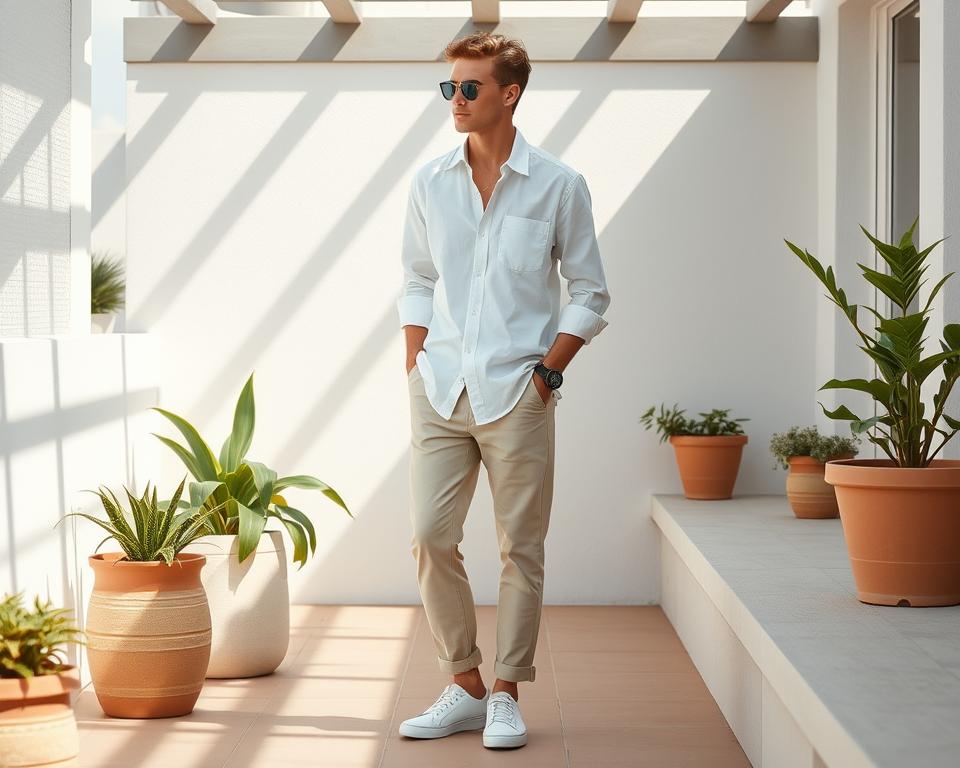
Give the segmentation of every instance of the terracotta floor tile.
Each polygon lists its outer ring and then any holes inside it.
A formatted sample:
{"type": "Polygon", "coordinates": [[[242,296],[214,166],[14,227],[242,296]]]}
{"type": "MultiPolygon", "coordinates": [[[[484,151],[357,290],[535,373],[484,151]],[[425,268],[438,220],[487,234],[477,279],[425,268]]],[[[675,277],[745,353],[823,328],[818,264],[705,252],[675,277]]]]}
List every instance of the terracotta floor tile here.
{"type": "Polygon", "coordinates": [[[628,699],[646,701],[695,701],[711,695],[697,672],[651,672],[595,673],[570,672],[556,674],[560,701],[591,699],[628,699]]]}
{"type": "Polygon", "coordinates": [[[690,672],[696,669],[686,654],[678,652],[611,651],[600,653],[589,651],[554,651],[551,655],[553,660],[555,673],[559,675],[578,672],[594,674],[598,673],[661,672],[690,672]]]}

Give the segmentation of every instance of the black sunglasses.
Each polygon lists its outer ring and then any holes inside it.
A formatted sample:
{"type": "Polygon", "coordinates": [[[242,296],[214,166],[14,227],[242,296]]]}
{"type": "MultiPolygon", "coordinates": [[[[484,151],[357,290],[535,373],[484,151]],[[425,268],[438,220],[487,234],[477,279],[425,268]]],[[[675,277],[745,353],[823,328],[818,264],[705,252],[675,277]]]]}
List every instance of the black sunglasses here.
{"type": "Polygon", "coordinates": [[[479,86],[485,84],[478,81],[472,80],[465,81],[458,83],[451,80],[439,82],[442,95],[447,100],[452,100],[457,90],[458,86],[465,99],[472,101],[477,98],[479,86]]]}

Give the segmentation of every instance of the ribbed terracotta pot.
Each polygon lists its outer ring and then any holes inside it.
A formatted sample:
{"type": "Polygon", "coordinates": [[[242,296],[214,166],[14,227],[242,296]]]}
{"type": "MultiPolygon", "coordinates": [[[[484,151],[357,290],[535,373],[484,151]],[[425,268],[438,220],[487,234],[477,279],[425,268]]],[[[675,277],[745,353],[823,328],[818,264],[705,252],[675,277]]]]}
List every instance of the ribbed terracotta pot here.
{"type": "Polygon", "coordinates": [[[87,651],[94,688],[103,711],[110,716],[124,718],[154,718],[184,715],[192,711],[201,691],[210,655],[211,643],[211,621],[208,603],[200,578],[205,559],[203,555],[180,552],[170,566],[163,562],[135,562],[121,560],[123,553],[98,554],[88,558],[96,576],[87,614],[87,651]]]}
{"type": "Polygon", "coordinates": [[[686,498],[702,500],[731,498],[740,465],[743,447],[748,441],[748,435],[718,435],[714,436],[686,435],[675,435],[668,438],[673,447],[686,498]]]}
{"type": "MultiPolygon", "coordinates": [[[[786,493],[788,501],[796,517],[802,519],[826,519],[838,517],[839,512],[834,487],[824,480],[825,463],[807,455],[788,456],[789,472],[786,479],[786,493]]],[[[853,458],[853,454],[846,454],[835,459],[853,458]]]]}
{"type": "Polygon", "coordinates": [[[900,468],[890,459],[846,459],[827,462],[824,479],[835,487],[844,535],[859,598],[862,602],[881,605],[942,606],[960,604],[960,460],[934,459],[928,467],[900,468]]]}
{"type": "Polygon", "coordinates": [[[200,537],[182,551],[204,554],[208,562],[200,575],[209,601],[212,621],[212,650],[206,676],[210,678],[235,678],[259,676],[272,673],[284,659],[288,649],[290,634],[290,616],[286,553],[282,534],[278,531],[265,531],[261,536],[256,550],[241,564],[238,559],[239,536],[233,535],[213,535],[200,537]]]}
{"type": "Polygon", "coordinates": [[[70,697],[72,691],[80,688],[79,677],[73,665],[58,673],[27,678],[0,678],[0,765],[4,768],[18,768],[39,767],[64,768],[68,766],[78,766],[79,743],[77,727],[70,697]]]}

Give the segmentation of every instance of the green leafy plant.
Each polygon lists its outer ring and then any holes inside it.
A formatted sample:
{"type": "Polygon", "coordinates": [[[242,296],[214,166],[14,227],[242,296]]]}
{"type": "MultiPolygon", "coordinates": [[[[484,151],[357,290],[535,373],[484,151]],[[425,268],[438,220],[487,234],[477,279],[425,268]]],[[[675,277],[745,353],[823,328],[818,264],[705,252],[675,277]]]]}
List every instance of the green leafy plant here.
{"type": "Polygon", "coordinates": [[[151,492],[149,482],[141,498],[134,497],[124,486],[129,502],[133,526],[128,522],[125,511],[113,492],[109,490],[88,491],[99,495],[108,519],[103,520],[83,512],[70,512],[58,521],[57,525],[69,516],[79,516],[94,522],[109,533],[96,547],[95,552],[108,540],[114,539],[122,549],[128,561],[149,562],[162,560],[171,566],[178,553],[195,539],[207,533],[206,519],[216,513],[216,507],[200,511],[191,509],[178,512],[179,504],[186,480],[185,476],[171,499],[162,509],[157,500],[156,488],[151,492]]]}
{"type": "Polygon", "coordinates": [[[912,241],[917,218],[895,245],[880,241],[861,226],[862,230],[890,269],[890,275],[858,263],[864,278],[888,298],[899,313],[888,319],[869,306],[863,306],[877,318],[876,337],[865,332],[858,323],[858,305],[848,303],[845,292],[837,286],[832,266],[825,268],[810,253],[785,240],[787,245],[827,288],[828,298],[842,310],[862,342],[860,347],[875,363],[881,378],[839,380],[833,378],[819,389],[848,389],[869,394],[885,413],[863,420],[844,405],[830,412],[819,402],[825,414],[836,420],[849,421],[852,434],[866,433],[869,440],[880,447],[899,467],[926,467],[960,428],[960,422],[943,412],[948,398],[960,372],[960,324],[948,324],[943,328],[942,352],[922,357],[930,305],[940,288],[953,273],[948,273],[934,286],[921,312],[908,313],[909,305],[919,294],[928,255],[945,237],[918,252],[912,241]],[[921,385],[938,368],[944,377],[933,399],[934,411],[931,419],[924,418],[925,404],[921,399],[921,385]],[[951,428],[949,432],[936,426],[941,418],[951,428]],[[934,449],[935,435],[943,435],[943,441],[934,449]]]}
{"type": "Polygon", "coordinates": [[[315,477],[304,474],[278,477],[278,473],[262,463],[245,458],[252,442],[255,425],[255,408],[252,372],[236,402],[232,431],[223,442],[218,459],[196,429],[185,419],[162,408],[152,408],[167,418],[180,431],[187,443],[186,447],[169,438],[153,433],[177,455],[197,482],[190,482],[190,507],[196,510],[213,509],[219,510],[206,520],[210,534],[239,536],[238,556],[241,563],[255,550],[269,518],[276,518],[287,531],[294,545],[293,560],[303,566],[316,550],[316,535],[314,526],[306,514],[288,503],[282,492],[289,488],[318,490],[345,510],[349,516],[354,517],[337,491],[315,477]]]}
{"type": "Polygon", "coordinates": [[[32,612],[23,603],[23,592],[5,596],[0,605],[0,678],[26,678],[59,673],[70,666],[60,657],[64,652],[63,646],[69,643],[85,644],[80,638],[81,633],[66,616],[69,610],[61,608],[53,608],[51,600],[41,603],[39,596],[35,597],[32,612]]]}
{"type": "Polygon", "coordinates": [[[124,306],[125,284],[124,269],[119,259],[112,259],[105,253],[97,251],[92,254],[91,263],[91,314],[111,313],[116,311],[124,306]]]}
{"type": "Polygon", "coordinates": [[[792,456],[809,456],[820,462],[825,462],[838,457],[848,455],[856,455],[860,441],[856,436],[846,437],[835,435],[826,436],[820,435],[816,427],[805,427],[793,426],[785,433],[774,433],[770,442],[770,449],[776,458],[774,469],[781,466],[785,469],[789,469],[788,458],[792,456]]]}
{"type": "Polygon", "coordinates": [[[677,408],[677,403],[668,411],[662,403],[659,415],[655,415],[655,406],[651,406],[641,417],[640,422],[649,430],[655,425],[659,434],[661,443],[675,435],[732,435],[743,434],[743,430],[738,422],[748,421],[748,418],[728,419],[729,409],[714,409],[708,412],[700,412],[701,420],[684,417],[685,410],[677,408]]]}

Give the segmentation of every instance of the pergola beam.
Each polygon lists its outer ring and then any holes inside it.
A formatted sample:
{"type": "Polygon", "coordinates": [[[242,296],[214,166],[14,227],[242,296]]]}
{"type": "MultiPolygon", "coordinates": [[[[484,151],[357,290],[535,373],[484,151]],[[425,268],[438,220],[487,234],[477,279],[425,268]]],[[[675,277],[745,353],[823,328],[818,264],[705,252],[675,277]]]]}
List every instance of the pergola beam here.
{"type": "Polygon", "coordinates": [[[185,23],[201,25],[216,25],[218,6],[214,0],[160,0],[163,4],[182,19],[185,23]]]}
{"type": "Polygon", "coordinates": [[[779,17],[782,11],[790,4],[791,0],[747,0],[745,18],[747,22],[752,22],[767,23],[776,21],[779,17]]]}
{"type": "Polygon", "coordinates": [[[500,22],[500,5],[499,0],[471,0],[472,20],[475,23],[496,23],[500,22]]]}
{"type": "Polygon", "coordinates": [[[328,11],[332,20],[337,23],[359,24],[362,19],[359,8],[353,0],[321,0],[328,11]]]}
{"type": "Polygon", "coordinates": [[[607,5],[607,22],[625,22],[632,23],[636,22],[639,10],[643,0],[608,0],[607,5]]]}

